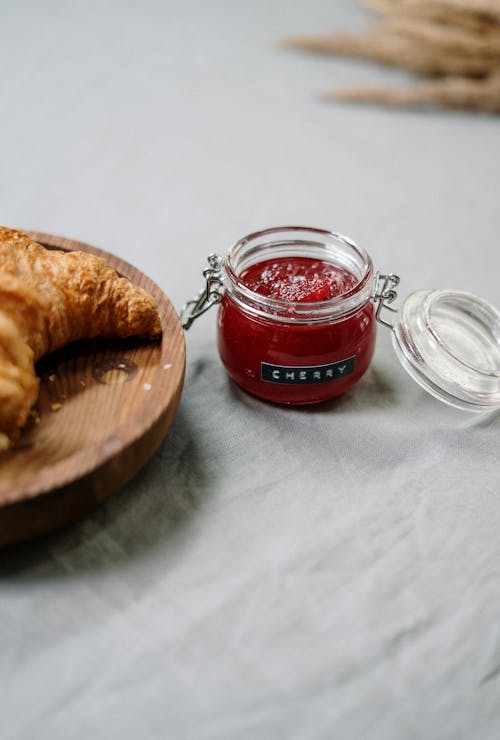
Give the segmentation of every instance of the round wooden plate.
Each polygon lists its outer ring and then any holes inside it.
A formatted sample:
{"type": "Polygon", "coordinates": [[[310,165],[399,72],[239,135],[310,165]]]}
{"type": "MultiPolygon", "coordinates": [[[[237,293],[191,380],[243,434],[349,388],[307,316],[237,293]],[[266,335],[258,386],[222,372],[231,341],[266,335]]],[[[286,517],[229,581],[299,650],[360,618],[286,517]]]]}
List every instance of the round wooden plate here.
{"type": "Polygon", "coordinates": [[[166,295],[147,277],[128,263],[104,251],[79,242],[37,232],[29,232],[31,238],[47,247],[69,251],[82,250],[102,257],[122,275],[151,293],[157,300],[163,331],[162,339],[155,342],[141,339],[121,340],[91,340],[72,344],[42,359],[36,368],[41,380],[40,395],[31,421],[17,446],[0,457],[0,547],[22,541],[61,527],[88,512],[131,478],[153,454],[165,436],[177,410],[184,378],[185,362],[184,334],[176,312],[166,295]]]}

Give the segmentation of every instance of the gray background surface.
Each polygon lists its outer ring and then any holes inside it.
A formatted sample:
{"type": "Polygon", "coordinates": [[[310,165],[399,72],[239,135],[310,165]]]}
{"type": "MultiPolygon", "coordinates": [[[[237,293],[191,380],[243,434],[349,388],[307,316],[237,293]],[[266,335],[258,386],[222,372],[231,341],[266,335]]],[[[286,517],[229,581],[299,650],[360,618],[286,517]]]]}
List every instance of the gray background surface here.
{"type": "MultiPolygon", "coordinates": [[[[380,330],[373,366],[356,388],[334,403],[304,410],[273,408],[246,395],[228,381],[216,355],[214,311],[189,331],[187,378],[178,417],[160,451],[134,481],[92,515],[59,535],[0,555],[0,732],[2,739],[177,738],[184,740],[477,739],[500,737],[500,556],[499,415],[472,416],[441,405],[415,386],[393,358],[388,332],[380,330]]],[[[498,118],[441,112],[391,111],[320,102],[314,93],[331,86],[370,81],[402,84],[405,74],[354,61],[308,57],[276,48],[277,39],[291,33],[362,28],[368,16],[351,2],[263,0],[149,0],[72,3],[0,0],[0,221],[8,225],[49,231],[96,244],[136,264],[159,283],[178,307],[198,290],[206,253],[225,250],[242,235],[264,226],[298,223],[347,232],[370,252],[378,269],[400,273],[402,295],[422,286],[466,288],[500,305],[499,196],[500,139],[498,118]]]]}

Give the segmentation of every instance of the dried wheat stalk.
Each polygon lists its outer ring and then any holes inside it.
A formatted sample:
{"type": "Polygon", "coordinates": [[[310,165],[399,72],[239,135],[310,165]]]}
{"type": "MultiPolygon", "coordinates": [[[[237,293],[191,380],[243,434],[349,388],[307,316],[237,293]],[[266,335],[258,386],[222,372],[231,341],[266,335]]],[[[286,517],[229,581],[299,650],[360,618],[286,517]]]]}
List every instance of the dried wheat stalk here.
{"type": "Polygon", "coordinates": [[[379,22],[376,27],[379,35],[387,32],[409,38],[419,44],[442,54],[464,55],[471,58],[477,58],[485,63],[492,62],[500,63],[500,26],[484,33],[478,33],[460,27],[433,23],[426,20],[402,18],[395,17],[379,22]]]}
{"type": "Polygon", "coordinates": [[[362,5],[392,16],[422,19],[426,19],[446,25],[451,25],[480,32],[487,32],[496,24],[500,24],[500,6],[495,0],[366,0],[361,0],[362,5]]]}
{"type": "Polygon", "coordinates": [[[305,51],[334,54],[344,56],[355,56],[369,59],[384,64],[399,67],[430,76],[447,74],[473,76],[484,76],[489,73],[491,66],[490,60],[477,55],[448,54],[444,55],[440,49],[386,27],[380,27],[363,36],[352,34],[338,34],[320,37],[295,37],[287,41],[285,45],[305,51]]]}
{"type": "Polygon", "coordinates": [[[327,93],[326,98],[333,99],[371,101],[395,105],[431,104],[489,112],[500,112],[500,0],[363,0],[364,4],[382,13],[366,34],[333,34],[322,36],[300,36],[285,41],[287,46],[307,51],[365,58],[384,64],[396,66],[430,77],[441,78],[432,82],[403,90],[391,90],[363,87],[327,93]]]}
{"type": "Polygon", "coordinates": [[[453,109],[466,109],[494,113],[500,113],[500,74],[494,74],[482,80],[472,80],[461,77],[448,77],[400,90],[362,86],[345,90],[332,91],[324,94],[325,99],[364,102],[379,103],[394,107],[432,105],[438,104],[453,109]]]}

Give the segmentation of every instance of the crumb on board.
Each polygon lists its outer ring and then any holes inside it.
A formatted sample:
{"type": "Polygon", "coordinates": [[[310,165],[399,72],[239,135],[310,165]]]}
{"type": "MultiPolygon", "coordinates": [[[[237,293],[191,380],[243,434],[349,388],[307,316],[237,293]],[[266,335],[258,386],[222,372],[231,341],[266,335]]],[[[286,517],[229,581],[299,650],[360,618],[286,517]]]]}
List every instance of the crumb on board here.
{"type": "Polygon", "coordinates": [[[60,403],[52,403],[51,406],[51,411],[55,412],[59,411],[62,407],[62,404],[60,403]]]}
{"type": "Polygon", "coordinates": [[[81,379],[80,381],[80,385],[83,387],[86,387],[86,383],[85,380],[81,379]]]}
{"type": "Polygon", "coordinates": [[[29,414],[29,419],[31,423],[38,424],[40,423],[40,417],[39,413],[36,409],[32,409],[29,414]]]}
{"type": "Polygon", "coordinates": [[[51,382],[55,382],[56,378],[55,374],[51,374],[48,376],[48,380],[51,382]]]}
{"type": "Polygon", "coordinates": [[[166,370],[171,368],[172,366],[172,364],[170,363],[166,363],[162,366],[164,367],[162,368],[166,370]]]}
{"type": "Polygon", "coordinates": [[[143,386],[146,391],[150,391],[152,389],[152,385],[149,383],[144,383],[144,385],[143,386]]]}

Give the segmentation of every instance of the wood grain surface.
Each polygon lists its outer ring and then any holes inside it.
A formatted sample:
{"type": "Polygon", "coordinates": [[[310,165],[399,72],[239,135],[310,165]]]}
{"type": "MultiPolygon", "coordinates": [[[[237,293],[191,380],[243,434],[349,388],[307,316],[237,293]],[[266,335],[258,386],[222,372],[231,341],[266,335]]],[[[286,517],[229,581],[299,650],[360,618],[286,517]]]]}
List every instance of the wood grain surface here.
{"type": "Polygon", "coordinates": [[[100,249],[76,241],[29,231],[31,237],[48,248],[57,248],[69,251],[82,250],[102,257],[122,275],[151,293],[157,299],[163,332],[161,339],[154,342],[142,339],[116,340],[92,340],[74,343],[42,359],[36,368],[41,380],[40,394],[31,419],[19,443],[10,451],[0,456],[0,547],[41,535],[69,523],[92,509],[131,478],[153,454],[165,436],[177,410],[183,384],[185,365],[184,334],[175,310],[167,297],[154,282],[128,263],[100,249]]]}

